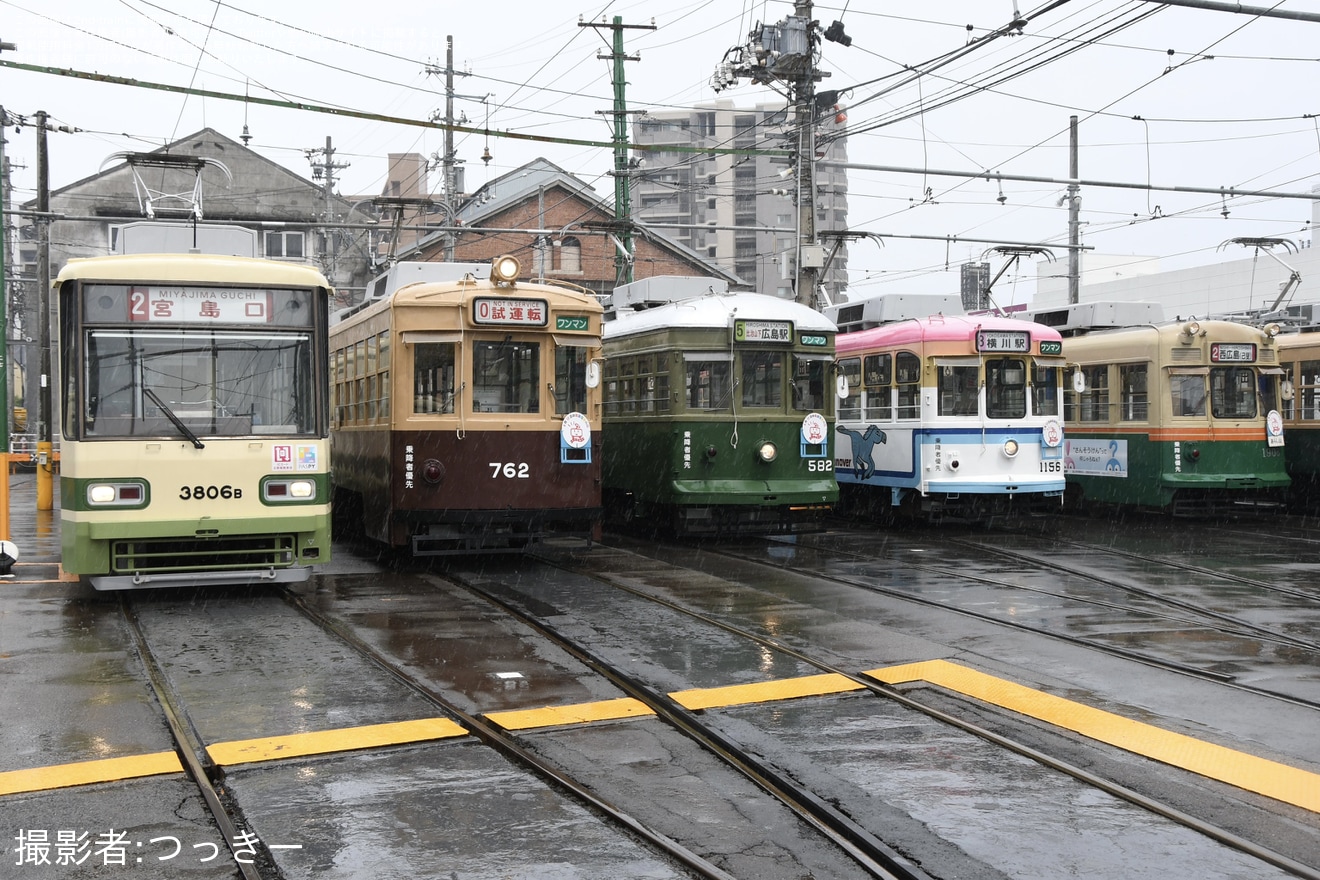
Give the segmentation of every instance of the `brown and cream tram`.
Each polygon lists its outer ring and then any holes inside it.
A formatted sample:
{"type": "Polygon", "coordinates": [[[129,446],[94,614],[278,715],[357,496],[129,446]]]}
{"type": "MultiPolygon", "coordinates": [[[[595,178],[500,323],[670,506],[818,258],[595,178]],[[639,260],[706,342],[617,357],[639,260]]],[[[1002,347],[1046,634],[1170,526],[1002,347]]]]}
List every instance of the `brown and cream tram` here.
{"type": "Polygon", "coordinates": [[[591,293],[560,285],[517,281],[520,266],[514,257],[502,257],[489,264],[400,264],[377,282],[364,303],[340,313],[330,332],[333,417],[331,441],[336,527],[358,527],[366,537],[420,555],[518,551],[551,535],[591,538],[598,532],[601,514],[600,412],[601,305],[591,293]],[[403,275],[405,282],[394,287],[389,280],[403,275]]]}

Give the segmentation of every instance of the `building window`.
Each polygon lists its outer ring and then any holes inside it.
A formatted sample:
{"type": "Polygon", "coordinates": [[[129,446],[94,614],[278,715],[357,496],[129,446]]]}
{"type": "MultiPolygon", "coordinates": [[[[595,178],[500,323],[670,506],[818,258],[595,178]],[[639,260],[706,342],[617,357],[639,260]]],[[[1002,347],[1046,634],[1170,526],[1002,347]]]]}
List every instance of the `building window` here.
{"type": "Polygon", "coordinates": [[[562,239],[560,243],[560,271],[564,273],[578,273],[582,272],[581,255],[581,242],[575,237],[569,236],[562,239]]]}
{"type": "Polygon", "coordinates": [[[265,235],[265,253],[268,258],[280,258],[301,259],[305,257],[304,240],[304,232],[287,231],[271,232],[267,231],[265,235]]]}

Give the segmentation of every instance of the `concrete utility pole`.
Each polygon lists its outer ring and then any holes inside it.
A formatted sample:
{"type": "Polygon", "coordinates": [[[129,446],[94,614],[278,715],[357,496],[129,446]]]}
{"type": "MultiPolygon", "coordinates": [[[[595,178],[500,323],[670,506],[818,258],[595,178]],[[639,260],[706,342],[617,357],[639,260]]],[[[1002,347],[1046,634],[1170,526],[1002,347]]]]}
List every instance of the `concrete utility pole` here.
{"type": "MultiPolygon", "coordinates": [[[[454,89],[454,75],[468,76],[467,72],[455,71],[453,59],[453,36],[446,36],[447,47],[445,68],[441,71],[428,65],[425,72],[429,75],[443,73],[445,78],[444,145],[441,159],[442,173],[443,204],[447,214],[446,223],[453,226],[455,218],[454,212],[458,202],[457,161],[454,144],[453,125],[467,123],[465,115],[459,122],[454,117],[454,97],[472,97],[456,95],[454,89]]],[[[445,238],[445,260],[452,262],[455,258],[457,236],[448,233],[445,238]]]]}
{"type": "MultiPolygon", "coordinates": [[[[795,190],[798,212],[797,234],[794,252],[796,301],[814,308],[818,306],[818,289],[820,274],[826,263],[825,248],[817,240],[815,167],[816,157],[816,82],[829,74],[818,70],[814,60],[819,43],[811,0],[796,0],[793,15],[774,25],[762,25],[750,33],[747,45],[730,49],[711,80],[716,92],[736,84],[739,77],[747,77],[756,83],[768,85],[778,82],[787,85],[793,110],[795,138],[793,152],[797,184],[795,190]]],[[[826,39],[846,45],[852,44],[841,23],[836,20],[825,33],[826,39]]]]}
{"type": "Polygon", "coordinates": [[[624,62],[640,60],[639,56],[629,56],[624,53],[623,34],[624,29],[656,30],[654,21],[648,25],[623,25],[621,17],[615,16],[610,24],[578,21],[581,27],[607,28],[613,31],[612,50],[609,55],[597,54],[599,59],[613,61],[613,133],[615,192],[615,223],[619,240],[616,244],[615,264],[616,268],[616,284],[634,281],[634,249],[632,237],[633,222],[631,217],[630,174],[628,151],[628,114],[626,98],[626,80],[624,62]]]}
{"type": "Polygon", "coordinates": [[[807,61],[792,82],[797,134],[797,185],[799,217],[797,243],[795,301],[812,307],[816,307],[816,294],[820,271],[824,263],[824,248],[818,244],[816,232],[815,171],[815,88],[816,74],[814,62],[815,39],[810,24],[812,20],[812,3],[808,0],[795,3],[795,17],[806,23],[807,61]]]}

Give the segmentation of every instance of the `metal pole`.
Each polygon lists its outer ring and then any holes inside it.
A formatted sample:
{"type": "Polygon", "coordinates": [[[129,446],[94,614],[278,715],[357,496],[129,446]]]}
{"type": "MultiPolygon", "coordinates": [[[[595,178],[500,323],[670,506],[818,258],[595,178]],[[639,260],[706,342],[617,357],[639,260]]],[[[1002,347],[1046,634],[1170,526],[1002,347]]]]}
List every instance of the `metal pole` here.
{"type": "MultiPolygon", "coordinates": [[[[38,260],[40,371],[36,487],[36,507],[38,511],[53,509],[53,467],[51,377],[50,240],[49,221],[39,219],[38,260]]],[[[47,129],[48,114],[43,110],[35,113],[37,128],[37,211],[49,214],[50,204],[47,129]]]]}
{"type": "MultiPolygon", "coordinates": [[[[1068,186],[1069,218],[1069,257],[1068,280],[1069,304],[1076,304],[1080,302],[1080,276],[1081,254],[1079,247],[1080,243],[1080,186],[1074,182],[1068,186]]],[[[1079,179],[1078,120],[1078,116],[1070,116],[1070,178],[1074,181],[1079,179]]]]}
{"type": "Polygon", "coordinates": [[[632,255],[633,251],[629,169],[628,164],[628,143],[625,63],[622,18],[616,15],[613,19],[612,51],[614,60],[613,73],[613,109],[614,129],[613,136],[614,148],[616,220],[620,225],[619,235],[626,253],[616,255],[616,278],[621,278],[626,283],[634,282],[632,255]]]}
{"type": "Polygon", "coordinates": [[[8,338],[7,281],[9,243],[6,213],[9,196],[9,175],[4,149],[5,144],[4,129],[7,119],[4,108],[0,105],[0,414],[0,457],[3,461],[5,473],[0,481],[0,540],[10,540],[9,458],[10,408],[8,394],[8,384],[10,371],[7,343],[8,338]]]}

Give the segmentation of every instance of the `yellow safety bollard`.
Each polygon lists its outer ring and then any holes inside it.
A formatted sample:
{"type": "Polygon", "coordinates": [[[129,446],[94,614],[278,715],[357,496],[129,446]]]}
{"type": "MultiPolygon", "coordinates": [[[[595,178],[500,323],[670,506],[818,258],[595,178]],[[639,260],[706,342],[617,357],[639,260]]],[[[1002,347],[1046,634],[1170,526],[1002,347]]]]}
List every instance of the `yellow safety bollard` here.
{"type": "Polygon", "coordinates": [[[10,482],[11,462],[6,452],[4,456],[5,475],[3,481],[0,481],[0,540],[10,540],[11,536],[10,525],[10,482]]]}
{"type": "Polygon", "coordinates": [[[36,510],[53,510],[53,470],[52,443],[48,441],[38,441],[37,447],[36,497],[37,503],[36,510]]]}

